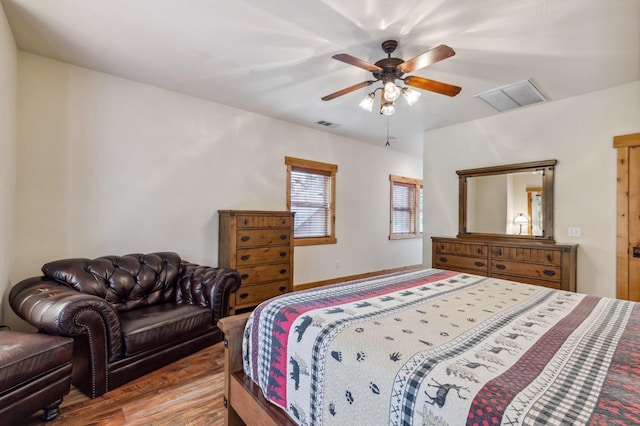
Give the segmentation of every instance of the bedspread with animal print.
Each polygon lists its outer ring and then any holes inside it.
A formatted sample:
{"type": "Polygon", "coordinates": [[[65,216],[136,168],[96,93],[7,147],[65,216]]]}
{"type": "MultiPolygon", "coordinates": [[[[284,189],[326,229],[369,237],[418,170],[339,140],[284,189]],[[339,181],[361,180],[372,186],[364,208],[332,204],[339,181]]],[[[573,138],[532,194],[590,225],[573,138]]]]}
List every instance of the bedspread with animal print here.
{"type": "Polygon", "coordinates": [[[261,388],[266,398],[286,411],[300,425],[389,425],[640,424],[640,304],[550,289],[509,281],[427,268],[287,294],[263,303],[250,315],[243,341],[245,371],[261,388]]]}

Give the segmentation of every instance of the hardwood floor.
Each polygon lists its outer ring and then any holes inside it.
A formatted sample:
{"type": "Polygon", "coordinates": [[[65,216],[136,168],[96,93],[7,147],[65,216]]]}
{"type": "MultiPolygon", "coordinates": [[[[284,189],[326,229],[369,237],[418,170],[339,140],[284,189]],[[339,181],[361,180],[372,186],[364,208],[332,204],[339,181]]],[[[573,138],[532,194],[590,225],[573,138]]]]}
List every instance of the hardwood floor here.
{"type": "Polygon", "coordinates": [[[41,418],[42,410],[27,419],[24,425],[47,425],[51,426],[86,425],[114,426],[127,425],[164,425],[215,426],[224,424],[224,409],[222,401],[224,381],[224,349],[221,342],[124,385],[97,398],[92,400],[73,387],[62,403],[60,416],[50,422],[44,422],[41,418]]]}

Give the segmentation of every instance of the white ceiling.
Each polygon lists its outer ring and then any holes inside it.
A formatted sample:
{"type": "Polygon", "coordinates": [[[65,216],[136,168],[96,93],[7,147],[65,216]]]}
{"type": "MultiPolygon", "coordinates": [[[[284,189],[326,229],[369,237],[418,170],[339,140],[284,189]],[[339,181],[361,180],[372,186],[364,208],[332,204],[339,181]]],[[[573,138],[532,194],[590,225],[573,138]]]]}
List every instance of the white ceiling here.
{"type": "Polygon", "coordinates": [[[389,134],[393,138],[391,149],[420,155],[424,131],[492,115],[498,113],[472,96],[481,92],[528,78],[552,101],[640,80],[640,1],[636,0],[315,0],[45,0],[1,0],[19,49],[58,60],[314,128],[384,146],[387,132],[387,118],[376,111],[369,113],[356,106],[375,84],[325,103],[320,97],[371,78],[370,72],[332,59],[333,54],[346,53],[372,63],[386,56],[379,45],[386,39],[397,39],[399,46],[392,56],[407,60],[437,45],[448,44],[457,55],[410,74],[461,86],[462,92],[453,98],[425,91],[416,105],[409,107],[400,100],[397,113],[389,119],[389,134]],[[315,123],[321,119],[340,126],[328,129],[315,123]]]}

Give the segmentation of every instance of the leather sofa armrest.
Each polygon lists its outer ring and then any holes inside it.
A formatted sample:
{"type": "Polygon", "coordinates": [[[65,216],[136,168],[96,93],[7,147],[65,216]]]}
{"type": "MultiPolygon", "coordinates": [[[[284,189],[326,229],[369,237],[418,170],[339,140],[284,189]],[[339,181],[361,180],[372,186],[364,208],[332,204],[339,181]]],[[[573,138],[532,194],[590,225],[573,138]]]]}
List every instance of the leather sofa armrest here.
{"type": "Polygon", "coordinates": [[[241,279],[239,273],[235,270],[230,268],[202,266],[183,261],[181,264],[181,274],[179,282],[180,289],[177,293],[177,299],[178,303],[185,303],[198,304],[208,307],[213,310],[213,324],[217,324],[218,320],[228,315],[230,294],[235,291],[240,287],[241,279]]]}
{"type": "Polygon", "coordinates": [[[35,277],[21,281],[12,288],[9,297],[10,304],[15,313],[44,333],[69,337],[77,337],[85,335],[95,346],[95,351],[99,348],[107,352],[109,360],[118,359],[122,354],[120,321],[116,311],[108,302],[96,296],[84,294],[46,277],[35,277]]]}

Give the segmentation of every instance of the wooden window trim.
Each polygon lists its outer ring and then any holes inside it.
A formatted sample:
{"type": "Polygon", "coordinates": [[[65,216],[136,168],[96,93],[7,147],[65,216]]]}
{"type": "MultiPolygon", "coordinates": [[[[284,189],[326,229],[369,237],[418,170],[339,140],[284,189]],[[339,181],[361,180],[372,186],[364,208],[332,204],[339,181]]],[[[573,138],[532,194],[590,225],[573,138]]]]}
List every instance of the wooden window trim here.
{"type": "Polygon", "coordinates": [[[336,183],[336,174],[338,170],[338,166],[332,164],[308,160],[285,156],[285,164],[287,167],[287,183],[286,206],[287,211],[291,211],[291,173],[294,168],[298,170],[317,174],[321,174],[330,177],[331,181],[331,188],[330,227],[330,235],[324,237],[300,238],[294,238],[294,246],[318,245],[327,244],[336,244],[337,240],[335,232],[336,183]]]}
{"type": "Polygon", "coordinates": [[[406,177],[394,175],[389,175],[390,185],[390,205],[389,228],[389,240],[410,239],[423,237],[423,233],[419,231],[419,222],[418,224],[420,208],[419,189],[423,187],[423,181],[420,179],[406,177]],[[413,211],[415,219],[414,228],[415,226],[415,232],[409,233],[393,233],[393,213],[394,211],[393,198],[394,183],[413,185],[415,193],[413,211]]]}

